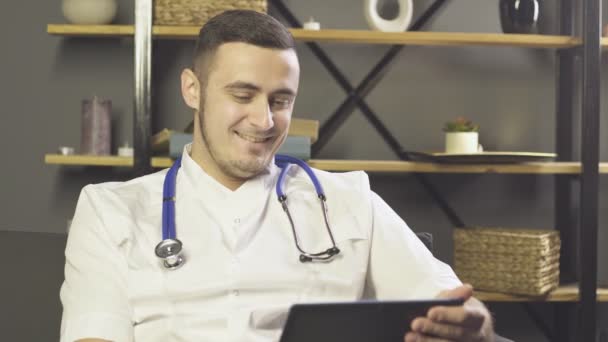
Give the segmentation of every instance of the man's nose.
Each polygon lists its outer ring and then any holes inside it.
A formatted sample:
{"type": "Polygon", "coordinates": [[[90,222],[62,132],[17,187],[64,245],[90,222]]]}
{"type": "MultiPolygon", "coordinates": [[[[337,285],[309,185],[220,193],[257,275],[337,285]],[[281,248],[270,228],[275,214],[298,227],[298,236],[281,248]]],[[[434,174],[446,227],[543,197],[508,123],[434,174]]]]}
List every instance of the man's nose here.
{"type": "Polygon", "coordinates": [[[268,101],[259,101],[253,109],[252,107],[252,111],[249,116],[249,120],[252,124],[252,125],[261,130],[267,130],[271,129],[274,125],[273,114],[268,101]]]}

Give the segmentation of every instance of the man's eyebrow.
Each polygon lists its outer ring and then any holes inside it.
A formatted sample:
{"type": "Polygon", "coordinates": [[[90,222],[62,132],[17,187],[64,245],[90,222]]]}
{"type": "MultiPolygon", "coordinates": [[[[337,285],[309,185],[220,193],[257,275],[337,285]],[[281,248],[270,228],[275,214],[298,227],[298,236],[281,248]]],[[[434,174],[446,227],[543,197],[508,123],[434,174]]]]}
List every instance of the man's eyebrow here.
{"type": "MultiPolygon", "coordinates": [[[[229,84],[224,87],[224,89],[231,90],[243,90],[260,91],[261,89],[260,87],[252,83],[241,81],[237,81],[229,84]]],[[[295,92],[288,88],[281,88],[274,91],[273,90],[273,94],[295,96],[295,92]]]]}
{"type": "Polygon", "coordinates": [[[292,90],[288,88],[282,88],[273,92],[273,94],[285,95],[294,96],[295,96],[295,92],[292,90]]]}
{"type": "Polygon", "coordinates": [[[261,90],[261,88],[251,83],[241,81],[237,81],[229,84],[224,87],[225,89],[232,90],[250,90],[257,91],[261,90]]]}

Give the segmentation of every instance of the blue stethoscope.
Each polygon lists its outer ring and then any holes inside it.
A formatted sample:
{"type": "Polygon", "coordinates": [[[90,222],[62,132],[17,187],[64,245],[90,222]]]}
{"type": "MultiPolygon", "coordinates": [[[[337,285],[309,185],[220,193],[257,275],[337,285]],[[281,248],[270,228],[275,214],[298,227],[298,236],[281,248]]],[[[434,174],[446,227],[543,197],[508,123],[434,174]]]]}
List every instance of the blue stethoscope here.
{"type": "MultiPolygon", "coordinates": [[[[321,185],[318,179],[311,168],[302,160],[292,157],[284,155],[275,155],[275,164],[281,169],[276,186],[276,194],[279,201],[289,220],[296,247],[300,253],[299,258],[300,262],[310,262],[314,260],[326,261],[330,260],[340,252],[336,245],[333,235],[328,222],[326,206],[326,198],[321,185]],[[324,251],[316,253],[310,253],[306,252],[300,247],[298,235],[291,215],[287,205],[287,197],[282,188],[286,174],[290,164],[296,164],[306,172],[314,186],[321,205],[325,224],[332,246],[324,251]]],[[[181,165],[181,158],[178,158],[174,163],[165,176],[163,188],[162,227],[162,241],[155,247],[155,254],[162,259],[164,267],[171,270],[177,269],[184,264],[185,259],[182,254],[183,246],[182,242],[176,238],[175,218],[176,182],[177,173],[181,165]]]]}

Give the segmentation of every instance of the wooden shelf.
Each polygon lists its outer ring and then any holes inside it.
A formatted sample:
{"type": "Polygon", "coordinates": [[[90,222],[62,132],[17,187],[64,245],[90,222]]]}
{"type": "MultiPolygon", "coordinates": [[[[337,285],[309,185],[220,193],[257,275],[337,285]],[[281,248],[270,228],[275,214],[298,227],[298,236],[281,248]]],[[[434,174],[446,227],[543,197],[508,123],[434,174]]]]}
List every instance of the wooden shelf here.
{"type": "MultiPolygon", "coordinates": [[[[56,154],[45,154],[45,163],[50,164],[72,166],[98,166],[121,167],[133,167],[133,158],[129,157],[113,156],[76,155],[70,155],[68,156],[56,154]]],[[[170,165],[170,158],[161,158],[153,157],[151,163],[153,167],[162,168],[166,165],[170,165]]]]}
{"type": "MultiPolygon", "coordinates": [[[[485,173],[508,174],[581,174],[581,164],[578,162],[544,162],[509,164],[443,164],[423,162],[355,160],[310,160],[308,164],[319,169],[334,171],[346,171],[361,170],[369,172],[396,173],[418,172],[425,173],[485,173]]],[[[604,173],[608,173],[608,163],[600,163],[600,172],[604,173]]]]}
{"type": "MultiPolygon", "coordinates": [[[[395,44],[429,46],[458,45],[503,46],[511,46],[541,48],[568,48],[581,45],[581,39],[576,37],[524,34],[480,33],[418,32],[383,32],[367,30],[321,30],[317,31],[298,29],[290,29],[295,39],[302,41],[352,43],[371,44],[395,44]]],[[[55,35],[85,37],[128,37],[134,35],[134,25],[76,25],[48,24],[47,33],[55,35]]],[[[193,39],[198,35],[199,27],[195,26],[153,26],[153,37],[169,39],[193,39]]]]}
{"type": "Polygon", "coordinates": [[[292,33],[297,40],[308,41],[360,43],[371,44],[395,44],[429,46],[460,45],[503,46],[510,46],[544,48],[564,48],[573,47],[581,44],[581,40],[575,37],[559,36],[514,34],[490,33],[469,33],[435,32],[383,32],[367,30],[323,30],[317,31],[297,29],[291,29],[292,33]]]}
{"type": "MultiPolygon", "coordinates": [[[[577,285],[564,285],[549,293],[548,295],[540,297],[527,296],[511,295],[499,293],[480,291],[475,291],[474,295],[477,299],[489,302],[579,302],[579,290],[577,285]]],[[[608,289],[602,288],[597,288],[597,302],[608,302],[608,289]]]]}
{"type": "MultiPolygon", "coordinates": [[[[442,164],[418,162],[371,160],[317,160],[313,159],[308,162],[310,166],[323,170],[334,171],[348,171],[361,170],[376,173],[409,173],[413,172],[430,173],[480,173],[509,174],[580,174],[581,170],[580,162],[556,162],[509,164],[442,164]]],[[[45,164],[92,166],[130,167],[134,164],[131,157],[74,155],[68,156],[48,153],[45,157],[45,164]]],[[[153,167],[158,168],[171,167],[172,159],[165,157],[153,157],[151,163],[153,167]]],[[[608,173],[608,163],[600,163],[600,173],[608,173]]]]}
{"type": "Polygon", "coordinates": [[[130,37],[134,36],[135,29],[133,25],[83,25],[61,24],[47,24],[47,34],[71,37],[130,37]]]}

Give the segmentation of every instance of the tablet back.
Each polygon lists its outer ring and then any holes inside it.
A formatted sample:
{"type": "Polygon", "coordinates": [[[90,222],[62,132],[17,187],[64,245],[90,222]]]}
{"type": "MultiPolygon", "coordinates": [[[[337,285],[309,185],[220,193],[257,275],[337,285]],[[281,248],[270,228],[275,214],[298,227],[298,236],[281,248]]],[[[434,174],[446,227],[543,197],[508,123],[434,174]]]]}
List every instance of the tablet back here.
{"type": "Polygon", "coordinates": [[[360,342],[402,342],[405,334],[409,329],[411,322],[414,318],[424,316],[431,307],[441,305],[462,305],[462,300],[451,300],[409,301],[374,301],[339,303],[315,304],[296,304],[291,307],[281,338],[279,342],[333,342],[337,341],[360,342]]]}

